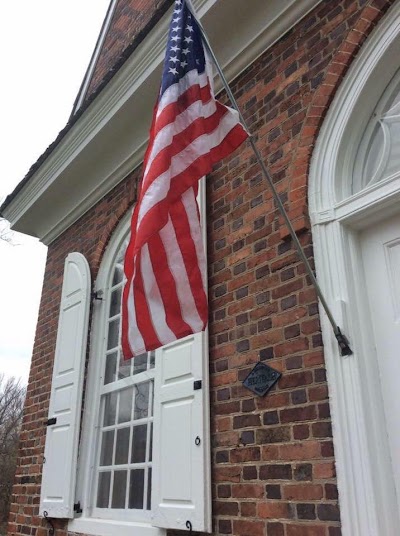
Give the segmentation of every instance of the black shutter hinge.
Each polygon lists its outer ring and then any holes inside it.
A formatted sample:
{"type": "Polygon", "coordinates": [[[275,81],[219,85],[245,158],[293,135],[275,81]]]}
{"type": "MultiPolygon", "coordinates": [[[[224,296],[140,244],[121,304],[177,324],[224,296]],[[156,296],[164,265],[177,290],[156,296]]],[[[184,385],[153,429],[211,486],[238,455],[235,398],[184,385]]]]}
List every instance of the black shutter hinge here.
{"type": "Polygon", "coordinates": [[[92,291],[91,296],[92,300],[96,300],[101,301],[103,300],[102,294],[103,296],[103,292],[102,290],[92,291]]]}
{"type": "Polygon", "coordinates": [[[81,505],[79,500],[77,503],[74,503],[74,512],[78,513],[78,514],[82,513],[83,509],[82,511],[81,505]]]}
{"type": "Polygon", "coordinates": [[[194,390],[197,390],[202,389],[202,380],[195,380],[193,386],[194,390]]]}
{"type": "Polygon", "coordinates": [[[56,424],[57,420],[58,419],[54,417],[49,419],[45,422],[45,426],[50,426],[56,424]]]}

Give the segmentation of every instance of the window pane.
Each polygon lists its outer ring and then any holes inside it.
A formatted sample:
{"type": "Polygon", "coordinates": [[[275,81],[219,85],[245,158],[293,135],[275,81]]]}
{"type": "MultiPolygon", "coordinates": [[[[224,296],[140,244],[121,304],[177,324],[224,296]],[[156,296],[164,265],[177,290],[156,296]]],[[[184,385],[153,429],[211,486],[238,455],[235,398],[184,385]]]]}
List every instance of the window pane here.
{"type": "Polygon", "coordinates": [[[120,395],[118,421],[120,423],[127,422],[131,420],[132,400],[133,392],[132,388],[121,390],[120,395]]]}
{"type": "Polygon", "coordinates": [[[131,360],[126,360],[124,359],[122,351],[121,351],[120,355],[119,368],[118,375],[118,379],[122,379],[130,376],[131,372],[131,360]]]}
{"type": "Polygon", "coordinates": [[[155,351],[151,351],[150,354],[149,358],[150,368],[154,368],[155,366],[155,351]]]}
{"type": "Polygon", "coordinates": [[[131,463],[137,463],[144,462],[146,458],[146,452],[147,430],[147,425],[140,425],[133,428],[132,448],[131,463]]]}
{"type": "Polygon", "coordinates": [[[153,415],[154,399],[154,381],[152,381],[150,382],[151,390],[151,395],[149,405],[149,415],[151,416],[153,415]]]}
{"type": "Polygon", "coordinates": [[[109,350],[117,347],[118,346],[119,338],[119,319],[116,319],[116,320],[109,322],[108,335],[107,346],[107,350],[109,350]]]}
{"type": "Polygon", "coordinates": [[[116,378],[116,376],[117,352],[113,352],[113,353],[106,356],[106,363],[104,379],[104,384],[108,384],[114,382],[116,378]]]}
{"type": "Polygon", "coordinates": [[[118,265],[118,263],[115,267],[112,284],[112,286],[114,286],[119,283],[123,280],[123,266],[122,264],[118,265]]]}
{"type": "Polygon", "coordinates": [[[153,423],[150,423],[150,437],[149,454],[149,461],[152,461],[152,457],[153,441],[153,423]]]}
{"type": "Polygon", "coordinates": [[[126,489],[127,475],[127,471],[114,471],[114,478],[112,498],[112,508],[125,508],[126,489]]]}
{"type": "Polygon", "coordinates": [[[129,441],[130,433],[130,428],[124,428],[117,430],[116,446],[115,463],[116,465],[123,464],[128,464],[129,441]]]}
{"type": "Polygon", "coordinates": [[[111,292],[110,310],[109,315],[111,317],[112,317],[120,313],[121,307],[121,293],[122,289],[121,287],[111,292]]]}
{"type": "Polygon", "coordinates": [[[152,486],[151,488],[152,480],[152,469],[153,468],[149,467],[148,472],[148,479],[147,498],[147,510],[151,510],[151,492],[152,486]]]}
{"type": "Polygon", "coordinates": [[[112,464],[112,460],[114,440],[114,430],[110,430],[112,431],[107,431],[103,432],[102,437],[102,442],[100,460],[100,465],[103,466],[112,464]]]}
{"type": "Polygon", "coordinates": [[[130,479],[129,502],[129,508],[136,509],[143,509],[143,504],[144,482],[144,469],[139,469],[135,470],[131,470],[130,479]]]}
{"type": "Polygon", "coordinates": [[[99,475],[98,487],[97,500],[97,507],[102,508],[108,508],[109,496],[110,482],[111,472],[101,472],[99,475]]]}
{"type": "Polygon", "coordinates": [[[117,397],[117,393],[111,393],[105,396],[104,422],[103,425],[106,426],[115,425],[116,411],[117,397]]]}
{"type": "Polygon", "coordinates": [[[149,382],[144,382],[135,386],[135,397],[134,418],[135,420],[147,417],[148,413],[149,395],[149,382]]]}
{"type": "Polygon", "coordinates": [[[147,370],[147,353],[145,353],[140,355],[133,358],[133,362],[134,366],[133,374],[137,374],[146,370],[147,370]]]}

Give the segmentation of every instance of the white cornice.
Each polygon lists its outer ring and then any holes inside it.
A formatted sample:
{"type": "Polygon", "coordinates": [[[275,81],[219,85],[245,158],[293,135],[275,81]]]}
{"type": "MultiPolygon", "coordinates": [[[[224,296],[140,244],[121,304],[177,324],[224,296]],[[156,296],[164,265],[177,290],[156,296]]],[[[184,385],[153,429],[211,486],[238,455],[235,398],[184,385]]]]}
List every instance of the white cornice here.
{"type": "MultiPolygon", "coordinates": [[[[22,189],[4,210],[4,215],[11,223],[15,230],[39,237],[45,244],[49,244],[141,163],[147,141],[149,125],[159,83],[170,15],[164,16],[51,153],[22,189]]],[[[321,0],[252,0],[250,11],[242,0],[194,0],[194,5],[207,30],[211,42],[228,79],[232,80],[315,6],[321,0]]]]}

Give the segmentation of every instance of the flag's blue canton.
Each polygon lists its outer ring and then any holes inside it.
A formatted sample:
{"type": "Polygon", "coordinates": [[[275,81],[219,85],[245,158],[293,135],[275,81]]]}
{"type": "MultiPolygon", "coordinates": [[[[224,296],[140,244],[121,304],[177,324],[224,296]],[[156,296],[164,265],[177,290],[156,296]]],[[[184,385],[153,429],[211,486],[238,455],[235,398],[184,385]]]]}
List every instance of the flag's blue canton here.
{"type": "Polygon", "coordinates": [[[205,69],[205,59],[203,46],[200,31],[197,22],[192,16],[186,5],[185,0],[176,0],[174,12],[170,27],[167,47],[163,70],[160,95],[171,85],[178,82],[180,78],[184,76],[190,70],[197,69],[199,73],[203,73],[205,69]]]}

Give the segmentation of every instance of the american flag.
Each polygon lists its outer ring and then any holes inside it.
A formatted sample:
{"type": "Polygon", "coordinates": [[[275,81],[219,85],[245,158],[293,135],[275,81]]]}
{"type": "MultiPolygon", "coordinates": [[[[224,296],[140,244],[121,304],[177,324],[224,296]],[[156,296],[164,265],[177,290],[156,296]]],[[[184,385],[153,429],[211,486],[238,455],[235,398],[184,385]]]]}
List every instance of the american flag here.
{"type": "Polygon", "coordinates": [[[154,111],[149,143],[144,160],[144,172],[140,194],[132,216],[130,241],[125,256],[125,273],[127,281],[124,289],[122,307],[122,344],[124,357],[128,359],[206,328],[208,315],[205,254],[201,234],[199,212],[196,200],[199,180],[210,171],[215,163],[231,153],[248,137],[240,122],[237,112],[216,101],[213,94],[212,77],[198,24],[184,0],[176,0],[170,28],[159,96],[154,111]]]}

